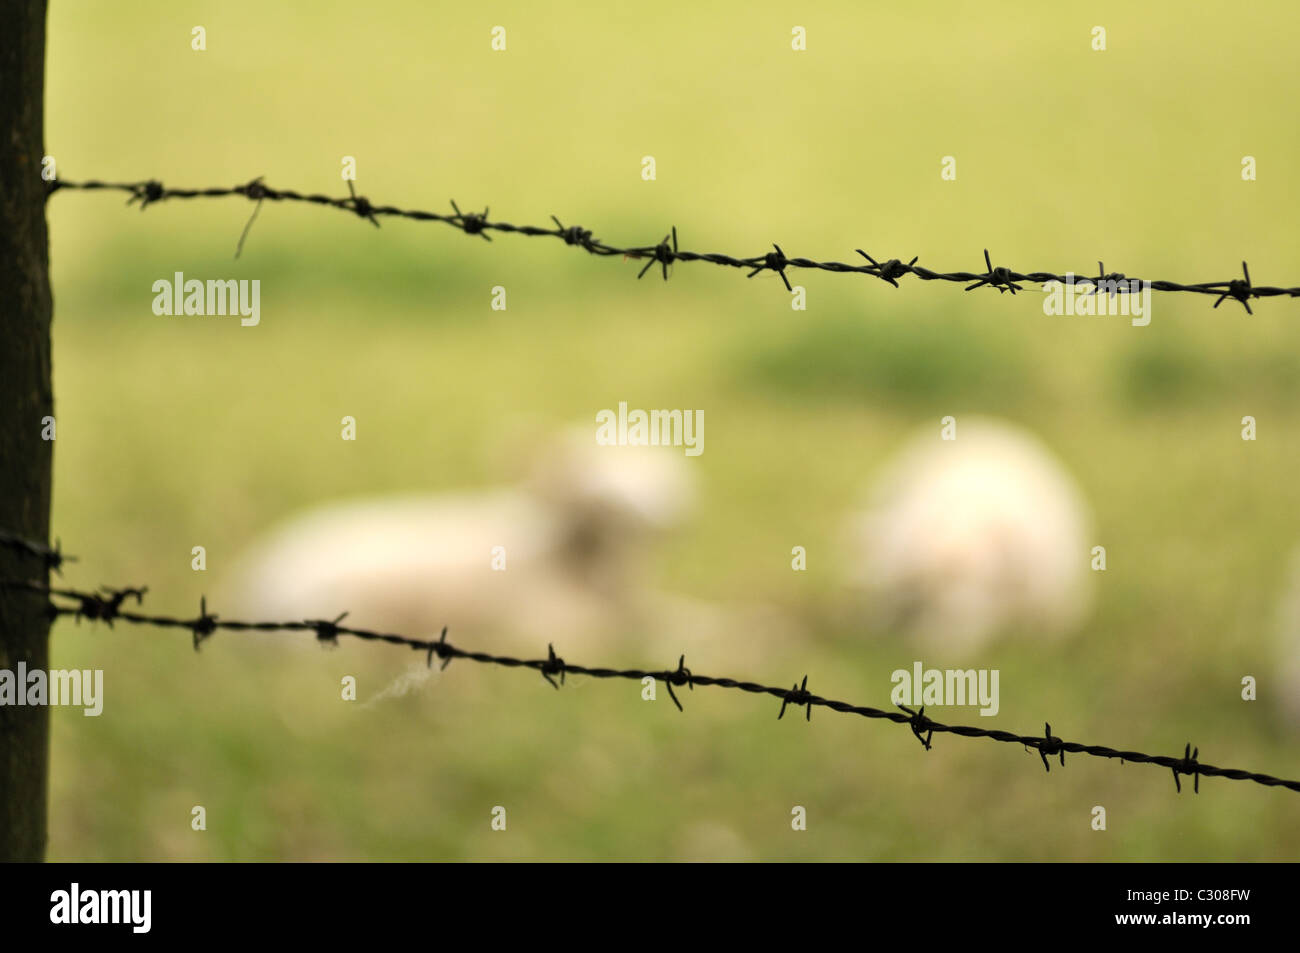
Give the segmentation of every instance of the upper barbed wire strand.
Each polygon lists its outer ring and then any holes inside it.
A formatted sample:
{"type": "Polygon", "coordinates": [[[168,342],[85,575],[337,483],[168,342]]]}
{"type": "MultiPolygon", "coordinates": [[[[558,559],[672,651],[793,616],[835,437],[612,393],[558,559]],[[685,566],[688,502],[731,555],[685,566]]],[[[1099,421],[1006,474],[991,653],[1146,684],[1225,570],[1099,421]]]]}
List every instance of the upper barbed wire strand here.
{"type": "Polygon", "coordinates": [[[61,190],[108,190],[128,193],[127,205],[138,203],[141,209],[165,200],[241,196],[257,203],[236,248],[237,258],[263,201],[290,201],[326,206],[354,214],[378,226],[380,216],[447,223],[471,235],[489,238],[488,232],[514,233],[530,237],[553,236],[597,256],[621,256],[661,263],[664,281],[669,277],[669,265],[677,261],[699,261],[724,267],[750,269],[748,277],[771,270],[790,288],[785,269],[796,268],[870,275],[898,287],[898,279],[911,274],[920,280],[968,283],[967,292],[983,286],[1014,294],[1023,282],[1092,285],[1091,290],[1122,294],[1131,293],[1127,282],[1140,282],[1158,292],[1181,292],[1216,296],[1215,308],[1228,299],[1237,301],[1251,314],[1249,299],[1279,296],[1300,297],[1300,288],[1253,285],[1246,262],[1242,261],[1242,278],[1187,284],[1163,280],[1136,279],[1117,272],[1107,273],[1099,260],[1097,276],[1088,277],[1083,273],[1018,272],[1005,266],[993,266],[988,250],[984,249],[985,272],[939,272],[917,264],[918,258],[878,260],[857,249],[868,264],[853,264],[788,256],[780,249],[748,257],[677,249],[675,227],[671,246],[666,239],[651,245],[619,247],[594,239],[592,231],[578,226],[564,227],[554,215],[555,228],[489,221],[486,208],[483,213],[462,213],[453,199],[451,214],[379,205],[356,193],[352,181],[347,179],[350,196],[340,197],[271,188],[259,177],[234,187],[168,188],[155,178],[138,182],[74,181],[56,179],[47,183],[47,197],[61,190]]]}
{"type": "MultiPolygon", "coordinates": [[[[321,643],[335,644],[340,636],[403,646],[424,653],[429,666],[436,654],[445,667],[455,658],[510,668],[527,668],[537,671],[557,690],[567,674],[635,680],[650,678],[665,684],[679,712],[683,708],[672,687],[714,686],[781,698],[780,719],[788,705],[805,708],[809,720],[813,706],[906,725],[928,752],[935,732],[1021,745],[1038,753],[1049,773],[1048,756],[1059,756],[1061,766],[1067,753],[1155,765],[1172,770],[1177,791],[1181,792],[1180,775],[1193,776],[1195,792],[1199,793],[1199,776],[1253,781],[1257,784],[1300,792],[1300,781],[1232,768],[1223,768],[1197,760],[1200,752],[1187,745],[1183,757],[1160,756],[1064,740],[1053,735],[1048,723],[1042,736],[1023,735],[1007,731],[941,723],[925,715],[923,706],[917,712],[900,705],[901,711],[882,710],[827,698],[807,691],[807,675],[790,689],[727,677],[700,675],[685,666],[682,655],[675,670],[619,669],[578,665],[558,656],[552,644],[545,659],[525,659],[463,649],[447,641],[445,627],[436,641],[342,625],[347,612],[331,620],[271,621],[241,621],[224,619],[208,610],[205,598],[200,600],[199,614],[193,618],[138,613],[122,608],[128,598],[141,605],[148,587],[102,588],[97,592],[51,586],[31,581],[0,581],[0,588],[19,590],[76,603],[72,605],[47,604],[51,619],[67,616],[105,622],[111,628],[114,622],[191,631],[195,650],[217,631],[314,632],[321,643]]],[[[53,550],[43,544],[29,542],[14,534],[0,533],[0,544],[37,557],[53,550]]]]}

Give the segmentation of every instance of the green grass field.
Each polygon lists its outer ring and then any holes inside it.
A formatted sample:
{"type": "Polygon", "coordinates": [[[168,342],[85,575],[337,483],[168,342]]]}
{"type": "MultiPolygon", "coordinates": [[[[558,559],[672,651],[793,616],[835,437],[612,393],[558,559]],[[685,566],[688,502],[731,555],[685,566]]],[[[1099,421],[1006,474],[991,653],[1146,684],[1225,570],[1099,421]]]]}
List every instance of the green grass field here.
{"type": "MultiPolygon", "coordinates": [[[[491,245],[442,225],[385,220],[381,229],[328,209],[267,203],[238,261],[231,259],[251,206],[239,198],[124,208],[118,194],[59,193],[50,200],[57,420],[53,528],[80,560],[65,575],[75,585],[148,583],[152,610],[191,614],[231,558],[271,524],[311,505],[355,495],[493,484],[501,443],[582,421],[616,403],[707,409],[699,516],[657,551],[654,584],[707,601],[771,604],[800,623],[778,645],[726,646],[724,674],[784,685],[807,673],[819,694],[887,707],[890,673],[915,655],[838,614],[833,545],[842,518],[902,439],[945,414],[994,413],[1033,430],[1061,456],[1085,491],[1110,558],[1086,629],[1067,644],[1007,643],[979,660],[1002,671],[1002,704],[993,726],[1121,747],[1177,755],[1192,740],[1206,761],[1293,777],[1300,773],[1300,731],[1276,713],[1275,609],[1300,532],[1295,473],[1300,426],[1300,302],[1278,297],[1243,309],[1192,295],[1156,295],[1150,327],[1113,317],[1045,317],[1036,288],[1014,297],[907,279],[900,290],[861,276],[799,272],[809,309],[795,313],[779,278],[678,263],[668,284],[633,260],[592,258],[552,240],[499,235],[491,245]],[[174,273],[262,280],[262,325],[152,314],[152,282],[174,273]],[[1260,701],[1240,701],[1241,676],[1259,678],[1260,701]],[[342,415],[359,419],[359,441],[338,440],[342,415]],[[791,546],[808,547],[809,572],[790,571],[791,546]],[[190,548],[207,546],[209,573],[190,570],[190,548]],[[508,288],[508,311],[488,307],[494,285],[508,288]],[[1257,442],[1239,439],[1246,414],[1260,421],[1257,442]]],[[[982,248],[1021,270],[1107,269],[1185,282],[1235,278],[1245,258],[1258,284],[1299,284],[1295,42],[1300,18],[1292,4],[1133,4],[892,6],[701,3],[670,9],[626,5],[253,3],[112,5],[66,0],[50,11],[46,145],[62,176],[208,187],[249,181],[342,195],[341,157],[356,156],[360,193],[402,207],[483,209],[510,222],[582,224],[612,243],[653,244],[674,224],[690,250],[855,259],[854,247],[943,270],[982,269],[982,248]],[[1244,155],[1258,158],[1259,181],[1240,180],[1244,155]],[[495,24],[508,28],[508,50],[488,48],[495,24]],[[793,25],[808,28],[808,50],[790,50],[793,25]],[[1108,50],[1090,49],[1092,26],[1107,27],[1108,50]],[[658,180],[641,180],[641,156],[656,157],[658,180]],[[944,155],[957,157],[957,181],[940,180],[944,155]],[[196,24],[207,28],[207,52],[189,48],[196,24]]],[[[1300,800],[1291,792],[1211,779],[1178,798],[1168,771],[1076,757],[1046,775],[1035,752],[943,735],[926,754],[905,729],[824,712],[777,722],[775,700],[700,688],[675,708],[641,701],[639,684],[576,679],[558,694],[534,674],[455,664],[411,696],[372,708],[339,702],[339,678],[355,673],[365,699],[420,660],[409,652],[354,643],[325,652],[309,637],[217,635],[196,656],[185,634],[58,623],[52,665],[105,669],[105,716],[54,711],[50,859],[730,859],[1289,860],[1300,854],[1300,800]],[[508,807],[508,832],[489,829],[493,805],[508,807]],[[808,831],[791,831],[791,806],[808,808],[808,831]],[[1108,808],[1108,831],[1089,828],[1094,804],[1108,808]],[[190,830],[193,805],[206,806],[208,830],[190,830]]],[[[619,646],[592,664],[670,667],[692,634],[664,631],[619,646]]]]}

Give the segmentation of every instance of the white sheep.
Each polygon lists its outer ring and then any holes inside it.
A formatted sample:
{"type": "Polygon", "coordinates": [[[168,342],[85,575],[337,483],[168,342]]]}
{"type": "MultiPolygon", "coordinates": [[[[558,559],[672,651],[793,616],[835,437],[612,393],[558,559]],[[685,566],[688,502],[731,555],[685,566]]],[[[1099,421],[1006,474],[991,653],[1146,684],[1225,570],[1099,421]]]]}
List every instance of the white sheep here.
{"type": "Polygon", "coordinates": [[[240,559],[220,599],[226,616],[265,619],[330,618],[347,610],[347,624],[422,637],[436,635],[446,624],[450,640],[463,647],[519,651],[544,656],[547,641],[566,651],[632,624],[641,600],[649,541],[654,534],[679,522],[692,502],[692,486],[682,454],[671,449],[597,445],[592,430],[559,435],[522,485],[488,490],[371,499],[325,505],[298,517],[270,533],[240,559]]]}
{"type": "Polygon", "coordinates": [[[919,437],[880,473],[865,508],[852,518],[848,562],[850,581],[867,595],[867,619],[874,630],[903,634],[928,648],[959,654],[977,651],[1002,632],[1018,630],[1056,637],[1077,628],[1088,608],[1090,552],[1087,508],[1071,477],[1036,438],[1012,425],[976,418],[960,418],[954,440],[943,440],[938,423],[919,437]]]}
{"type": "Polygon", "coordinates": [[[1278,625],[1276,682],[1267,686],[1264,679],[1260,679],[1261,698],[1269,694],[1275,699],[1283,718],[1293,729],[1300,730],[1300,547],[1291,555],[1281,599],[1278,608],[1278,625]]]}

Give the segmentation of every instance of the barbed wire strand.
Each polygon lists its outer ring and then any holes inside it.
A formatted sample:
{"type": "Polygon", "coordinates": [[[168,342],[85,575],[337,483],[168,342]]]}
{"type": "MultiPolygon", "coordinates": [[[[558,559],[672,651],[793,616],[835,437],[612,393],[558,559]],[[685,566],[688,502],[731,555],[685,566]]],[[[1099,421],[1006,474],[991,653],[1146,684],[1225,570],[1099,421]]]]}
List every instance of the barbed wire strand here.
{"type": "Polygon", "coordinates": [[[25,555],[37,557],[44,561],[47,569],[60,573],[63,565],[68,562],[76,562],[76,557],[64,555],[61,551],[61,545],[57,540],[53,549],[41,543],[33,542],[20,536],[0,529],[0,546],[4,547],[25,555]]]}
{"type": "MultiPolygon", "coordinates": [[[[75,602],[76,606],[48,602],[50,620],[68,616],[103,622],[111,628],[115,620],[143,626],[186,630],[191,633],[195,651],[217,631],[314,632],[320,643],[335,644],[340,636],[401,646],[425,653],[428,666],[437,655],[444,670],[456,658],[510,668],[525,668],[537,671],[558,691],[568,673],[603,679],[655,680],[664,684],[678,711],[685,710],[673,688],[713,686],[781,698],[778,720],[783,718],[788,706],[803,707],[808,721],[814,707],[907,725],[926,751],[931,750],[935,732],[1019,744],[1036,751],[1050,773],[1049,757],[1058,757],[1064,767],[1066,752],[1170,768],[1180,794],[1182,774],[1192,776],[1197,794],[1201,776],[1253,781],[1259,784],[1300,792],[1300,782],[1233,768],[1224,768],[1198,761],[1199,749],[1187,743],[1183,757],[1161,756],[1069,741],[1053,735],[1050,723],[1046,723],[1043,736],[1022,735],[1007,731],[941,723],[925,715],[925,706],[915,710],[899,704],[900,711],[884,710],[826,698],[808,691],[808,675],[789,689],[726,677],[697,674],[687,667],[682,654],[675,669],[656,670],[595,667],[572,663],[557,655],[552,642],[546,659],[525,659],[463,649],[447,641],[446,626],[437,640],[420,639],[343,625],[347,612],[331,620],[273,621],[248,622],[223,619],[208,610],[205,597],[201,598],[198,617],[188,618],[134,612],[122,607],[131,598],[140,606],[148,587],[103,587],[97,592],[47,586],[38,582],[0,582],[0,587],[34,592],[53,599],[75,602]]],[[[23,551],[38,553],[49,548],[29,543],[23,551]]]]}
{"type": "Polygon", "coordinates": [[[1169,281],[1133,279],[1119,272],[1108,273],[1100,260],[1097,277],[1080,277],[1081,273],[1019,272],[1004,266],[993,266],[989,251],[984,248],[985,272],[938,272],[917,264],[918,256],[905,262],[896,258],[878,260],[860,248],[855,250],[868,264],[853,264],[787,256],[775,242],[772,251],[749,257],[680,250],[675,225],[657,244],[620,247],[595,239],[590,229],[564,225],[553,215],[554,228],[512,224],[488,219],[489,208],[480,213],[463,213],[453,199],[451,214],[378,205],[357,194],[350,179],[348,198],[269,187],[260,176],[243,185],[192,189],[166,187],[158,180],[119,183],[91,180],[78,182],[56,179],[47,183],[47,196],[62,190],[108,190],[128,193],[127,204],[138,203],[141,210],[165,200],[243,196],[257,204],[237,243],[235,258],[239,257],[251,227],[264,201],[304,202],[352,213],[379,227],[379,216],[448,223],[466,233],[490,241],[492,231],[535,237],[553,237],[598,256],[622,256],[633,259],[649,259],[636,276],[640,279],[657,263],[666,282],[670,265],[680,261],[700,261],[720,266],[748,270],[747,278],[769,270],[779,275],[788,291],[794,291],[785,272],[790,268],[864,274],[881,279],[898,289],[900,278],[911,275],[921,280],[967,283],[966,292],[984,287],[1014,294],[1023,290],[1023,284],[1057,282],[1087,288],[1087,293],[1129,294],[1135,289],[1128,282],[1140,282],[1155,291],[1216,295],[1215,308],[1228,299],[1237,301],[1251,314],[1250,299],[1280,296],[1300,297],[1300,287],[1254,286],[1246,261],[1242,262],[1242,278],[1187,284],[1169,281]]]}

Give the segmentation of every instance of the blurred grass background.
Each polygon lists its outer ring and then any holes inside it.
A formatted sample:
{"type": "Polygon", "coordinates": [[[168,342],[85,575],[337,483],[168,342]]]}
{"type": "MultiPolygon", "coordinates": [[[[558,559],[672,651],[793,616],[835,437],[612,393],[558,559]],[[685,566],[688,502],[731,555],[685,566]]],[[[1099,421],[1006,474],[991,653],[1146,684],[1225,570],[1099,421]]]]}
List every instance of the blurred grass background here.
{"type": "MultiPolygon", "coordinates": [[[[439,225],[385,220],[382,229],[314,207],[265,205],[238,262],[230,257],[251,207],[238,199],[123,208],[120,195],[58,194],[50,202],[58,430],[53,527],[81,561],[66,573],[73,584],[150,584],[153,609],[189,614],[234,554],[270,525],[309,505],[353,495],[456,488],[498,481],[494,453],[522,427],[544,433],[618,404],[707,410],[699,518],[657,552],[656,584],[708,600],[774,603],[806,623],[784,646],[729,653],[726,674],[780,684],[806,672],[818,693],[887,707],[890,672],[915,656],[837,617],[833,542],[846,512],[901,439],[944,414],[994,413],[1033,429],[1062,457],[1088,495],[1110,561],[1087,629],[1067,646],[1003,645],[976,664],[1002,669],[1000,715],[950,717],[1034,733],[1046,717],[1063,737],[1175,755],[1192,739],[1207,762],[1297,776],[1300,742],[1271,707],[1274,617],[1287,554],[1300,539],[1296,491],[1300,306],[1284,298],[1259,302],[1254,317],[1196,296],[1156,296],[1149,328],[1115,317],[1045,317],[1038,291],[1011,296],[807,272],[808,311],[793,312],[779,279],[679,264],[670,282],[633,279],[641,263],[587,257],[552,241],[498,235],[492,246],[439,225]],[[153,316],[151,282],[173,274],[262,280],[262,322],[153,316]],[[1260,702],[1238,699],[1244,674],[1260,679],[1260,702]],[[190,548],[208,546],[209,573],[190,571],[190,548]],[[790,571],[791,546],[808,546],[809,572],[790,571]],[[342,415],[358,418],[360,440],[339,441],[342,415]],[[1259,419],[1259,441],[1239,439],[1244,414],[1259,419]],[[489,290],[506,286],[510,309],[490,311],[489,290]]],[[[912,5],[709,3],[643,8],[616,4],[222,3],[116,5],[56,0],[50,13],[46,147],[62,176],[205,186],[249,181],[342,195],[341,156],[357,157],[359,193],[408,208],[484,207],[509,222],[545,224],[551,212],[614,243],[654,243],[673,223],[689,249],[760,255],[775,239],[790,254],[852,261],[854,247],[943,269],[980,268],[983,248],[1021,270],[1108,269],[1187,282],[1235,277],[1245,257],[1258,284],[1297,281],[1296,7],[1292,4],[912,5]],[[1259,181],[1240,181],[1241,156],[1258,157],[1259,181]],[[808,28],[808,51],[790,51],[793,25],[808,28]],[[508,51],[489,50],[495,24],[508,28],[508,51]],[[942,156],[957,157],[958,180],[940,181],[942,156]],[[189,49],[193,25],[207,28],[207,52],[189,49]],[[1107,27],[1108,50],[1090,50],[1092,26],[1107,27]],[[645,154],[657,159],[658,181],[640,179],[645,154]]],[[[184,634],[58,624],[52,665],[105,669],[105,715],[54,711],[51,859],[1294,859],[1300,851],[1300,802],[1293,793],[1216,780],[1180,798],[1163,771],[1075,757],[1047,776],[1033,752],[943,736],[926,755],[907,731],[829,714],[776,723],[777,703],[710,689],[647,705],[637,683],[580,682],[557,694],[535,675],[456,664],[415,694],[368,710],[337,700],[340,676],[355,673],[364,700],[416,662],[409,653],[350,643],[322,653],[311,639],[217,636],[196,656],[184,634]],[[493,805],[508,807],[508,833],[488,829],[493,805]],[[808,808],[808,831],[790,831],[794,804],[808,808]],[[193,805],[207,807],[208,831],[189,829],[193,805]],[[1109,810],[1109,831],[1089,829],[1096,804],[1109,810]]],[[[665,631],[596,664],[669,666],[689,641],[665,631]]]]}

